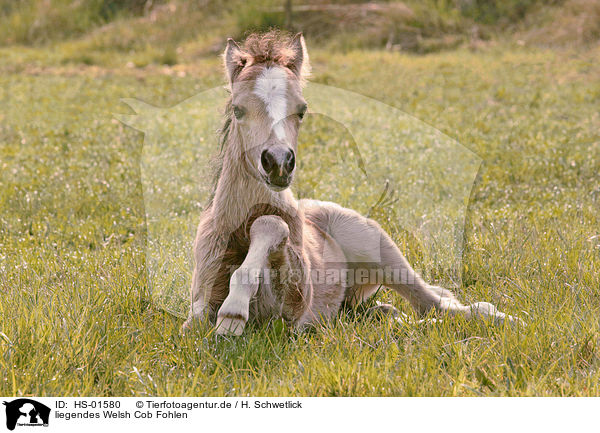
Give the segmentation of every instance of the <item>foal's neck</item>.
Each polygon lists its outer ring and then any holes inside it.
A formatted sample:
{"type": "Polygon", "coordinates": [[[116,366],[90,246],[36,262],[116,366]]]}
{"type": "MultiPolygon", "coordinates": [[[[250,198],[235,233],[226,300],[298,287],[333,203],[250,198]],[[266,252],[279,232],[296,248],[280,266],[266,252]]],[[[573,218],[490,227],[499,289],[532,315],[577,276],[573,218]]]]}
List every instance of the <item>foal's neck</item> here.
{"type": "Polygon", "coordinates": [[[251,209],[257,205],[267,204],[277,208],[291,215],[295,215],[298,211],[298,204],[289,188],[280,192],[273,191],[267,187],[263,181],[257,179],[249,174],[246,167],[236,158],[230,158],[231,155],[226,154],[221,173],[218,180],[212,207],[213,220],[220,231],[231,233],[242,225],[248,217],[251,209]]]}

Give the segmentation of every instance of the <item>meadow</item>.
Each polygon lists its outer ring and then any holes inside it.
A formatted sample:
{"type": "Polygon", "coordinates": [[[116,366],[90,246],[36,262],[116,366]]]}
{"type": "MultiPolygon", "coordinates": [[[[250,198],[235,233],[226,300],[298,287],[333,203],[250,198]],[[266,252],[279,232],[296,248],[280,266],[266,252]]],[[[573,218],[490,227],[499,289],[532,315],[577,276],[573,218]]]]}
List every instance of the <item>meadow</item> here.
{"type": "MultiPolygon", "coordinates": [[[[153,298],[147,265],[148,229],[141,170],[144,134],[116,119],[134,113],[120,99],[135,98],[157,107],[169,108],[225,82],[217,53],[170,61],[155,61],[152,49],[139,58],[117,50],[98,50],[83,58],[76,41],[50,47],[0,46],[0,395],[199,396],[594,396],[600,394],[600,74],[599,46],[547,48],[504,41],[476,48],[463,46],[424,55],[375,49],[310,47],[314,82],[356,92],[400,110],[452,138],[482,159],[468,199],[462,242],[459,296],[463,301],[488,301],[528,322],[525,328],[445,318],[435,323],[407,324],[365,313],[368,306],[342,312],[335,321],[300,333],[281,321],[251,325],[241,338],[217,338],[208,326],[184,337],[178,331],[184,319],[163,309],[153,298]]],[[[319,194],[316,198],[337,197],[367,214],[377,200],[377,195],[344,195],[349,182],[321,182],[323,173],[332,170],[352,139],[341,125],[309,113],[300,140],[298,192],[319,194]],[[315,157],[316,142],[324,159],[315,157]]],[[[403,213],[402,200],[391,200],[372,213],[416,266],[429,258],[395,217],[403,213]]],[[[408,304],[391,292],[381,291],[374,300],[392,302],[416,320],[408,304]]],[[[177,199],[178,215],[196,215],[203,203],[177,199]]],[[[378,142],[373,152],[394,154],[397,143],[378,142]]],[[[217,152],[215,143],[198,141],[204,153],[217,152]]],[[[181,130],[160,137],[180,139],[181,130]]],[[[374,179],[386,179],[386,173],[374,173],[374,179]]]]}

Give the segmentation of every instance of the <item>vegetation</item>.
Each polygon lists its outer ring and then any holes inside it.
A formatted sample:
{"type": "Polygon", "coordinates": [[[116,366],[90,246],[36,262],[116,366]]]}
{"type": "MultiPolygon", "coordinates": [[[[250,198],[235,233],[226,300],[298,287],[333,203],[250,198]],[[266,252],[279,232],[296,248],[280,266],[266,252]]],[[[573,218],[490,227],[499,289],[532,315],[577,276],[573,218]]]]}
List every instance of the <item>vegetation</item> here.
{"type": "MultiPolygon", "coordinates": [[[[400,109],[453,137],[484,160],[473,187],[465,223],[461,300],[486,300],[527,321],[526,329],[444,318],[436,323],[401,324],[389,318],[369,316],[363,308],[342,312],[336,321],[310,331],[296,332],[281,322],[251,325],[242,338],[218,338],[206,327],[184,338],[178,334],[182,319],[164,311],[152,301],[146,265],[147,228],[140,171],[143,134],[116,121],[115,113],[132,114],[119,100],[131,96],[160,107],[170,107],[204,90],[224,84],[218,52],[223,48],[223,35],[238,30],[239,18],[221,19],[234,11],[187,10],[179,34],[167,19],[179,3],[159,3],[149,11],[118,8],[80,30],[50,29],[41,40],[9,40],[16,17],[35,2],[21,2],[18,11],[8,2],[1,2],[4,47],[0,48],[0,277],[0,395],[471,395],[600,395],[600,183],[599,46],[588,44],[549,48],[497,38],[475,49],[469,43],[437,53],[421,55],[379,49],[335,51],[333,38],[310,45],[315,82],[355,91],[400,109]],[[186,35],[193,18],[206,16],[206,26],[186,35]]],[[[303,171],[297,190],[318,189],[323,196],[338,194],[338,184],[322,184],[311,145],[318,142],[332,167],[350,139],[343,128],[323,118],[308,115],[302,135],[299,162],[303,171]]],[[[374,214],[416,265],[423,259],[422,252],[411,245],[409,236],[383,214],[374,214]]],[[[392,302],[414,318],[408,305],[394,294],[382,291],[375,300],[392,302]]],[[[178,212],[197,213],[197,203],[181,200],[178,212]]],[[[378,152],[395,152],[394,143],[380,142],[378,152]]],[[[390,212],[402,213],[402,201],[389,203],[390,212]]],[[[374,199],[366,197],[354,207],[367,209],[374,199]]],[[[542,15],[554,18],[555,4],[542,15]]],[[[524,24],[538,18],[525,15],[524,24]]]]}
{"type": "Polygon", "coordinates": [[[476,47],[500,39],[516,39],[538,44],[544,43],[586,45],[595,43],[600,35],[600,1],[596,0],[429,0],[383,1],[371,3],[355,0],[294,0],[291,23],[287,22],[282,0],[227,1],[207,0],[93,0],[82,1],[62,0],[0,0],[0,45],[46,46],[60,44],[63,55],[57,59],[79,63],[84,55],[87,63],[105,64],[110,61],[106,51],[129,54],[130,60],[139,66],[143,59],[147,63],[160,63],[163,51],[178,49],[186,60],[217,53],[226,37],[242,38],[248,32],[288,26],[288,30],[302,30],[315,46],[344,51],[356,49],[385,49],[424,53],[447,49],[466,44],[476,47]]]}

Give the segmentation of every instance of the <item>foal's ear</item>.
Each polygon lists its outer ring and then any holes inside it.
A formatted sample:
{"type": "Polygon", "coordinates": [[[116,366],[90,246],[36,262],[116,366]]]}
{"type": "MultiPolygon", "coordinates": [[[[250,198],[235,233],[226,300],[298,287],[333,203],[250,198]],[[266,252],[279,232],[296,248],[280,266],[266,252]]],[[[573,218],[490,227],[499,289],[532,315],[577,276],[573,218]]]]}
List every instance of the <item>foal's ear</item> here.
{"type": "Polygon", "coordinates": [[[237,43],[231,38],[229,38],[227,44],[223,57],[224,57],[224,62],[228,78],[231,84],[235,78],[241,71],[245,65],[247,60],[243,52],[237,43]]]}
{"type": "Polygon", "coordinates": [[[300,32],[294,36],[292,40],[291,47],[294,52],[294,58],[290,65],[292,70],[295,72],[298,77],[303,78],[307,78],[310,73],[310,65],[308,53],[306,47],[305,41],[302,33],[300,32]]]}

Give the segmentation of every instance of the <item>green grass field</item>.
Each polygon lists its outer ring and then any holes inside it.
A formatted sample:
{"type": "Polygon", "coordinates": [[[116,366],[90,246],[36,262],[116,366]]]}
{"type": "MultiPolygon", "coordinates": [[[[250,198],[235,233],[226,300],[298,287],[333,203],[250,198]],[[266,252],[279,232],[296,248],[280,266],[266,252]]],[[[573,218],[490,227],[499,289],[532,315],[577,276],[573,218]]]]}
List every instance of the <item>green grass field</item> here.
{"type": "MultiPolygon", "coordinates": [[[[465,48],[422,56],[380,51],[311,51],[315,82],[358,92],[400,109],[450,136],[484,159],[468,201],[462,259],[462,285],[456,290],[463,301],[489,301],[529,323],[524,329],[451,319],[420,325],[401,325],[390,319],[368,316],[363,309],[341,313],[334,322],[300,334],[281,322],[250,326],[240,339],[216,338],[208,327],[184,338],[178,334],[183,319],[169,314],[152,301],[146,267],[147,230],[140,167],[144,134],[115,120],[116,113],[133,114],[119,99],[137,98],[160,107],[170,107],[205,90],[225,83],[216,54],[173,66],[123,67],[123,53],[104,53],[116,66],[64,61],[69,44],[60,49],[0,48],[0,265],[0,395],[69,395],[140,396],[148,395],[449,396],[501,395],[506,396],[588,396],[600,394],[600,73],[599,47],[550,50],[498,43],[475,53],[465,48]]],[[[346,137],[342,128],[310,115],[301,138],[299,158],[303,172],[298,188],[317,192],[323,196],[345,196],[336,183],[320,183],[320,173],[329,168],[324,163],[317,169],[311,143],[317,140],[333,165],[346,137]]],[[[403,213],[399,201],[373,216],[392,234],[413,264],[427,259],[389,215],[403,213]]],[[[409,305],[390,292],[381,292],[376,299],[390,301],[412,316],[409,305]]],[[[198,212],[197,202],[180,200],[179,213],[198,212]]],[[[373,197],[353,197],[359,210],[369,210],[373,197]]],[[[393,144],[380,142],[378,152],[394,152],[393,144]]]]}

